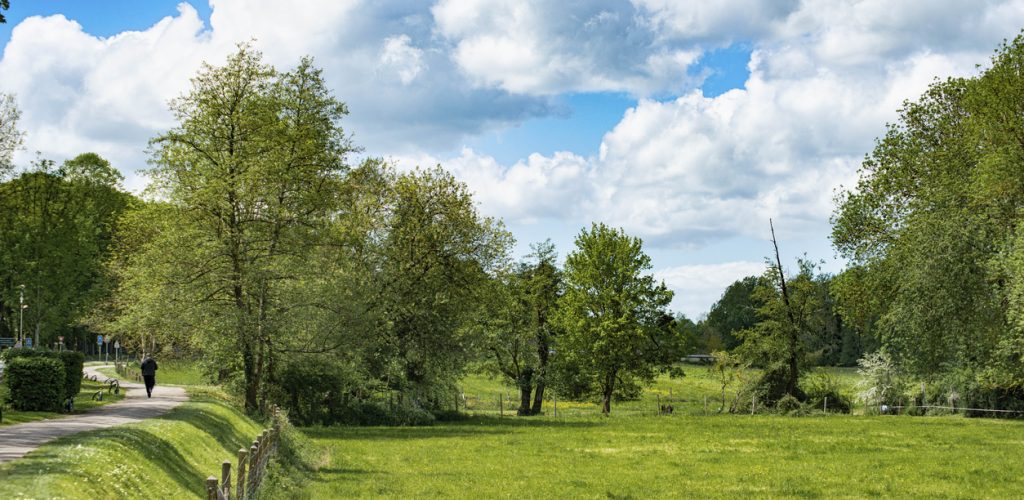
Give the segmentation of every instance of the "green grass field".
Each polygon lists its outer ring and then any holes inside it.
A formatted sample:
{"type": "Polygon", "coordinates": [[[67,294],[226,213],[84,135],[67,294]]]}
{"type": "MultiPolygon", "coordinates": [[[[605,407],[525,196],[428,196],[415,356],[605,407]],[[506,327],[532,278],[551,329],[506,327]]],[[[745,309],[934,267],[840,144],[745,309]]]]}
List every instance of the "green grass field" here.
{"type": "Polygon", "coordinates": [[[249,444],[263,427],[246,417],[220,392],[196,388],[189,391],[191,401],[183,404],[164,416],[139,423],[68,436],[50,443],[21,459],[0,465],[0,498],[190,498],[204,496],[203,479],[211,475],[219,475],[221,461],[234,458],[240,446],[249,444]]]}
{"type": "MultiPolygon", "coordinates": [[[[75,400],[73,414],[81,414],[91,409],[123,399],[124,395],[123,391],[119,394],[108,393],[108,385],[98,382],[94,382],[87,380],[83,380],[81,389],[75,400]],[[103,394],[103,401],[93,399],[94,394],[100,390],[103,394]]],[[[3,409],[3,418],[0,425],[9,425],[54,418],[60,418],[70,415],[66,413],[46,412],[28,412],[15,410],[6,405],[3,409]]],[[[0,401],[5,401],[7,397],[7,387],[0,384],[0,401]]]]}
{"type": "Polygon", "coordinates": [[[697,416],[553,419],[476,417],[468,421],[423,428],[338,428],[305,430],[321,453],[321,468],[298,497],[478,497],[643,498],[666,497],[864,497],[868,496],[961,497],[1016,497],[1024,487],[1024,462],[1019,459],[1024,442],[1024,423],[951,417],[880,417],[836,416],[803,418],[770,416],[726,415],[710,417],[697,416]]]}

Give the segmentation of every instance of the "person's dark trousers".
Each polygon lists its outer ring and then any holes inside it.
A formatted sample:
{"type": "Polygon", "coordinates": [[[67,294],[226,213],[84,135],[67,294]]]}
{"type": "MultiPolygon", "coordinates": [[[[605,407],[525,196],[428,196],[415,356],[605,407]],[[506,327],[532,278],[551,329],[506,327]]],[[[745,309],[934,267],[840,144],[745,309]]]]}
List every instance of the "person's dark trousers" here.
{"type": "Polygon", "coordinates": [[[152,391],[155,385],[155,375],[146,375],[143,376],[147,392],[148,397],[151,397],[152,391]]]}

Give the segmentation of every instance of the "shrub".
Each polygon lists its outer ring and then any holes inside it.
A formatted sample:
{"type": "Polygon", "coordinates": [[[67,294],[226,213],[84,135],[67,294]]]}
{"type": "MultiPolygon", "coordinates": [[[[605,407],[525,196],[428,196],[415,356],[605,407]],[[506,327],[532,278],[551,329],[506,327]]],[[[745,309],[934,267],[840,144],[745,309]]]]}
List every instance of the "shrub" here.
{"type": "Polygon", "coordinates": [[[10,392],[11,405],[16,409],[26,411],[60,411],[65,393],[65,379],[64,366],[59,360],[44,356],[20,356],[10,360],[5,369],[5,380],[10,392]]]}
{"type": "Polygon", "coordinates": [[[827,372],[819,371],[808,376],[802,381],[803,389],[807,396],[807,405],[816,410],[825,410],[827,400],[827,412],[850,413],[852,405],[851,398],[842,392],[838,379],[827,372]]]}
{"type": "Polygon", "coordinates": [[[792,395],[786,394],[779,399],[775,404],[775,409],[778,413],[790,415],[797,415],[804,414],[804,407],[802,403],[792,395]]]}
{"type": "Polygon", "coordinates": [[[83,353],[76,351],[63,351],[58,353],[59,358],[63,365],[65,373],[65,399],[75,397],[80,391],[82,382],[84,362],[85,357],[83,353]]]}
{"type": "Polygon", "coordinates": [[[40,349],[18,348],[20,349],[11,349],[6,352],[6,358],[12,360],[17,358],[32,359],[45,358],[59,361],[63,366],[66,379],[64,384],[65,392],[63,396],[64,399],[76,396],[80,390],[84,363],[84,354],[76,351],[64,351],[60,352],[44,349],[40,349]]]}
{"type": "Polygon", "coordinates": [[[864,404],[867,412],[876,411],[882,405],[891,406],[898,406],[902,401],[908,385],[901,371],[888,353],[883,350],[865,356],[857,363],[861,366],[858,372],[862,377],[857,385],[860,390],[857,395],[857,399],[864,404]]]}
{"type": "Polygon", "coordinates": [[[431,425],[436,421],[434,415],[425,409],[404,405],[397,405],[390,408],[384,403],[365,401],[360,401],[348,404],[335,414],[335,423],[346,425],[373,426],[420,426],[431,425]]]}

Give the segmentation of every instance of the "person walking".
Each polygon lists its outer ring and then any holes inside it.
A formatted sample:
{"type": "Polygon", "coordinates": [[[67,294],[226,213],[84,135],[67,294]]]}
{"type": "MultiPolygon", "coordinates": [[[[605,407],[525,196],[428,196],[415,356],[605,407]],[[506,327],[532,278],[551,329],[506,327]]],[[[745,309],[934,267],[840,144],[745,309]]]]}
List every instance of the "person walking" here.
{"type": "Polygon", "coordinates": [[[153,389],[155,385],[155,374],[158,368],[157,364],[153,358],[147,355],[144,355],[144,360],[140,363],[141,374],[142,374],[147,392],[147,396],[151,398],[153,389]]]}

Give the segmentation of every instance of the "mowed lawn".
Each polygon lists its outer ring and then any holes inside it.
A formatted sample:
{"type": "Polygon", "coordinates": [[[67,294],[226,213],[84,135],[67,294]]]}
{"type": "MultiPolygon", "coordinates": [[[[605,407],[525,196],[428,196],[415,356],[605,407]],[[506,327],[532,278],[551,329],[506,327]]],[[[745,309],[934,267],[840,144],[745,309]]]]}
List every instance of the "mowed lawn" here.
{"type": "Polygon", "coordinates": [[[859,416],[797,417],[733,415],[706,416],[672,416],[551,419],[476,417],[468,421],[417,428],[344,428],[306,429],[320,453],[319,469],[299,496],[304,497],[441,497],[576,498],[790,496],[813,497],[917,496],[938,497],[1018,497],[1024,494],[1024,422],[948,417],[865,417],[859,416]]]}

